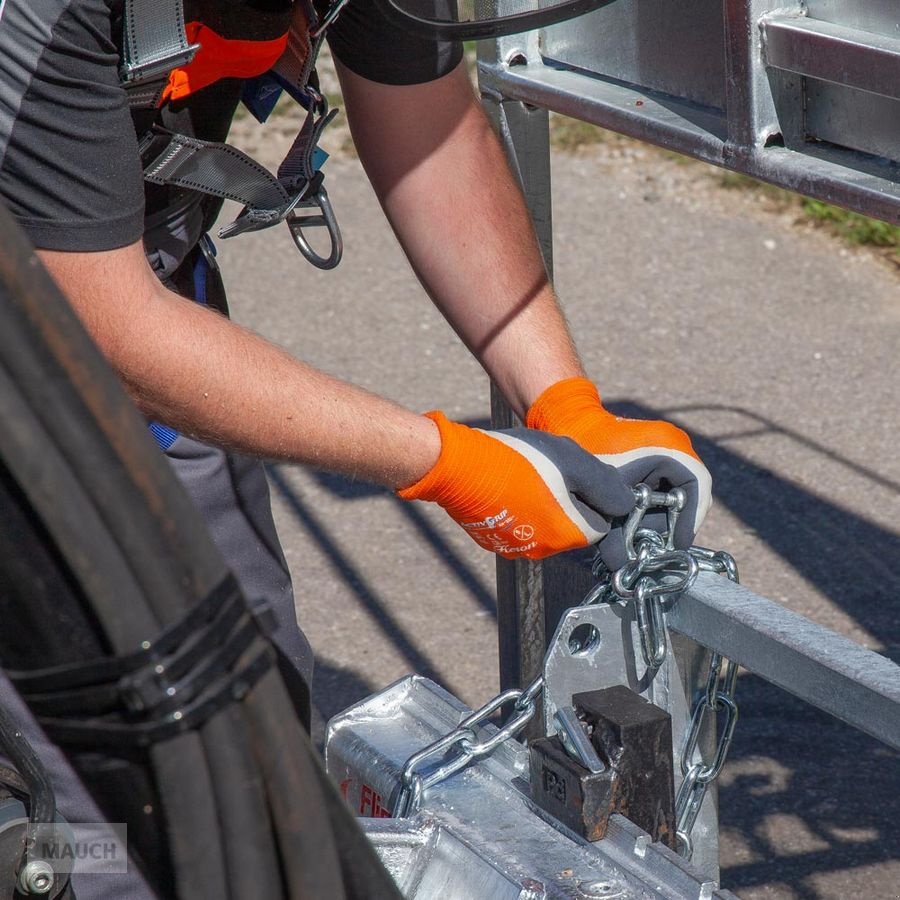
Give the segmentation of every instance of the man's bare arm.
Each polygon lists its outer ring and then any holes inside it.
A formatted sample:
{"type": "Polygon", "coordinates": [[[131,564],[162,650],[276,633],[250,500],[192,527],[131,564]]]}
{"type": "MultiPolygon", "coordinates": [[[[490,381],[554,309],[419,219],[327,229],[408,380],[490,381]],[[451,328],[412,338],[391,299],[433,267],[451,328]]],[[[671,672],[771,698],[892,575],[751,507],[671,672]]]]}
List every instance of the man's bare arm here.
{"type": "Polygon", "coordinates": [[[338,65],[350,124],[361,159],[399,239],[430,296],[495,381],[520,417],[543,390],[561,379],[584,374],[546,274],[524,201],[500,146],[474,94],[463,63],[450,75],[424,85],[386,86],[369,81],[338,65]]]}
{"type": "Polygon", "coordinates": [[[165,289],[148,266],[140,242],[119,250],[93,253],[40,252],[40,256],[144,413],[190,435],[258,456],[290,460],[358,477],[395,488],[412,484],[430,469],[440,453],[440,437],[432,421],[309,367],[263,339],[220,316],[165,289]]]}

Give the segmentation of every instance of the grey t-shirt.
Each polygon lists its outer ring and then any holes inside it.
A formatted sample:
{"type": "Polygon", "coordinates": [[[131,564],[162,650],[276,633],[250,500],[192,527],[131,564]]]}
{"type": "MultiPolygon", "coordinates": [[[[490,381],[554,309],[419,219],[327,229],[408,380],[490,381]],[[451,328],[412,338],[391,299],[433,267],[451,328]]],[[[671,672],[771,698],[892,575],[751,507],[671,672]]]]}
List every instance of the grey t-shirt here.
{"type": "MultiPolygon", "coordinates": [[[[118,77],[120,30],[117,14],[120,0],[5,0],[0,15],[0,196],[37,247],[58,250],[97,251],[123,247],[141,238],[148,226],[153,233],[148,250],[164,249],[170,224],[178,223],[177,245],[197,239],[203,216],[198,195],[183,190],[143,185],[137,138],[148,126],[148,114],[137,114],[135,124],[118,77]]],[[[384,20],[369,0],[351,0],[328,34],[332,51],[347,67],[366,78],[383,83],[423,83],[450,72],[460,61],[463,48],[456,44],[436,44],[410,36],[384,20]]],[[[241,83],[229,78],[205,89],[182,102],[168,105],[155,116],[165,127],[209,140],[224,140],[240,97],[241,83]]],[[[286,2],[290,0],[245,0],[250,5],[286,2]]]]}

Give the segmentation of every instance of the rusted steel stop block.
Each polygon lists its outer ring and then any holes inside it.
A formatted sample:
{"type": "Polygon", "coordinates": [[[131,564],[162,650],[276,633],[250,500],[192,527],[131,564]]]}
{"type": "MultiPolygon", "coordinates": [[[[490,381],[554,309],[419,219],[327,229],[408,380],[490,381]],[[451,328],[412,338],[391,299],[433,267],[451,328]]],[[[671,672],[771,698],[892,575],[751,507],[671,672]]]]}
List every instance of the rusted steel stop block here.
{"type": "Polygon", "coordinates": [[[558,736],[534,740],[530,746],[531,799],[547,812],[589,841],[597,841],[605,836],[610,815],[620,813],[651,835],[652,839],[675,849],[674,784],[671,719],[669,714],[623,686],[577,694],[572,698],[575,711],[605,769],[594,773],[567,753],[558,736]]]}

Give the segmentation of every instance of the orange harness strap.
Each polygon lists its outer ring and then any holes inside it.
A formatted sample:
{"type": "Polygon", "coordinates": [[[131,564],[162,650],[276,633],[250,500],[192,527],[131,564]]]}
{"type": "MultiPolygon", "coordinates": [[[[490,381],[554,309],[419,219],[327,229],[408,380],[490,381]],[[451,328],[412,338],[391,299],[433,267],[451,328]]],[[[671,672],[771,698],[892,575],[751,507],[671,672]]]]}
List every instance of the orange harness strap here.
{"type": "Polygon", "coordinates": [[[209,27],[199,22],[189,22],[185,29],[189,42],[201,45],[191,62],[172,71],[158,104],[182,99],[223,78],[253,78],[270,70],[284,53],[288,39],[287,33],[276,39],[267,41],[241,40],[223,38],[209,27]]]}

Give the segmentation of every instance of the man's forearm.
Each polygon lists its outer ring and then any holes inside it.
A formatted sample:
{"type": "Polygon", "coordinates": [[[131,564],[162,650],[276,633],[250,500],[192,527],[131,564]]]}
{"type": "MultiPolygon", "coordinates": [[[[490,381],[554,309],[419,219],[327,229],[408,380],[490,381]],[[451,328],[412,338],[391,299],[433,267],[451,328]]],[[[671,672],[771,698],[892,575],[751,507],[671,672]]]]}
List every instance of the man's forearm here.
{"type": "Polygon", "coordinates": [[[42,252],[41,257],[70,299],[88,329],[144,413],[190,435],[254,455],[304,463],[397,488],[412,484],[429,470],[440,452],[440,438],[432,421],[311,368],[256,335],[218,315],[166,290],[149,270],[140,244],[120,250],[89,254],[42,252]]]}
{"type": "Polygon", "coordinates": [[[471,88],[463,65],[455,72],[430,84],[399,87],[374,84],[344,69],[339,69],[354,137],[366,170],[398,237],[429,294],[520,415],[545,388],[561,379],[584,374],[546,274],[526,206],[499,144],[471,88]]]}

